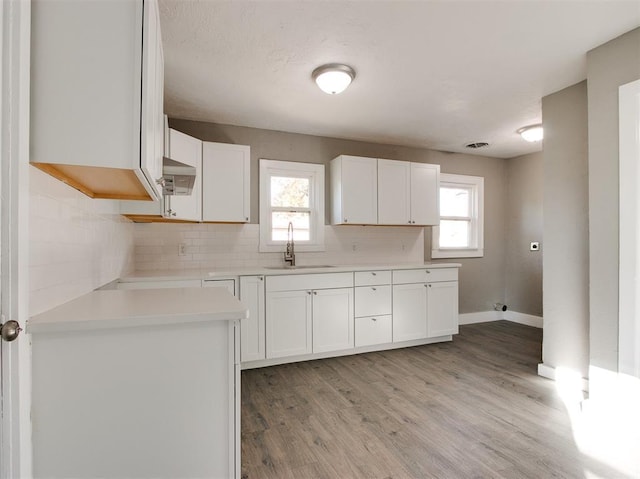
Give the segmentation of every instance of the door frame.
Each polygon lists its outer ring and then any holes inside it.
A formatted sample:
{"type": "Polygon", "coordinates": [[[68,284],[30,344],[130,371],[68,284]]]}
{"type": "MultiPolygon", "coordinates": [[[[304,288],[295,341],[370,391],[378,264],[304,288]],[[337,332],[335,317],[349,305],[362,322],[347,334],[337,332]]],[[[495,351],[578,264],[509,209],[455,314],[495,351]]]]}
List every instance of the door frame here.
{"type": "MultiPolygon", "coordinates": [[[[3,320],[16,319],[24,328],[28,315],[29,163],[29,105],[30,83],[30,38],[31,4],[29,0],[4,0],[0,5],[0,21],[2,25],[0,43],[1,85],[0,110],[0,151],[1,157],[0,186],[2,194],[0,204],[0,257],[2,272],[0,283],[1,300],[0,305],[3,320]]],[[[23,333],[14,342],[2,344],[2,394],[1,409],[2,445],[0,449],[0,479],[32,477],[32,456],[30,411],[31,406],[30,342],[27,335],[23,333]]]]}

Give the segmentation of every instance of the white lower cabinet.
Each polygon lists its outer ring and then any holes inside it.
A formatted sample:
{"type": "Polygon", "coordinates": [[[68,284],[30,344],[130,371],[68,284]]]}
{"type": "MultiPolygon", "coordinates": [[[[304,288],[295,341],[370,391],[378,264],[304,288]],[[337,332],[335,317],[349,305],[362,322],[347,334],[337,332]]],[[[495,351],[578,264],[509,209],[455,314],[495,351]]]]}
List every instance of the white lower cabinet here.
{"type": "Polygon", "coordinates": [[[312,300],[313,348],[313,353],[342,350],[354,347],[354,330],[353,301],[354,295],[353,288],[339,288],[313,291],[312,300]]]}
{"type": "Polygon", "coordinates": [[[427,285],[423,283],[412,283],[408,284],[393,285],[393,342],[427,338],[427,285]]]}
{"type": "Polygon", "coordinates": [[[449,281],[447,282],[437,282],[428,284],[427,293],[427,329],[428,337],[435,337],[449,335],[458,333],[458,281],[449,281]]]}
{"type": "Polygon", "coordinates": [[[311,291],[300,290],[296,291],[278,291],[266,293],[266,358],[275,358],[299,355],[312,353],[311,295],[311,291]]]}
{"type": "Polygon", "coordinates": [[[249,310],[249,318],[241,321],[241,362],[260,360],[265,359],[265,299],[264,276],[242,276],[240,279],[240,300],[249,310]]]}

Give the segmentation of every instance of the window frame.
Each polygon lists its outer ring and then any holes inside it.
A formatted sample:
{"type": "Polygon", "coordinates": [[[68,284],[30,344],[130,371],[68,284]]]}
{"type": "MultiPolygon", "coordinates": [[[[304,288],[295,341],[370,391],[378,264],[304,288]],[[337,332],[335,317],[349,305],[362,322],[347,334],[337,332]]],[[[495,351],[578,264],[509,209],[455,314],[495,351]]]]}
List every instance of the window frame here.
{"type": "MultiPolygon", "coordinates": [[[[295,245],[296,251],[324,251],[324,225],[325,221],[324,194],[325,187],[324,183],[325,173],[325,168],[323,164],[306,163],[276,160],[259,159],[260,205],[260,220],[259,227],[260,231],[259,252],[283,252],[287,241],[272,240],[272,212],[283,211],[283,207],[271,207],[271,177],[309,178],[309,209],[310,214],[309,233],[310,237],[309,241],[296,240],[295,245]]],[[[296,210],[306,210],[306,208],[296,208],[296,210]]]]}
{"type": "MultiPolygon", "coordinates": [[[[465,220],[469,221],[470,233],[470,246],[461,248],[459,247],[440,247],[439,240],[440,232],[440,228],[439,224],[432,227],[432,243],[431,258],[459,258],[484,257],[484,178],[476,176],[441,173],[439,188],[446,187],[457,187],[471,190],[470,201],[470,217],[462,217],[440,216],[440,221],[445,220],[465,220]]],[[[440,197],[440,188],[437,193],[440,197]]]]}

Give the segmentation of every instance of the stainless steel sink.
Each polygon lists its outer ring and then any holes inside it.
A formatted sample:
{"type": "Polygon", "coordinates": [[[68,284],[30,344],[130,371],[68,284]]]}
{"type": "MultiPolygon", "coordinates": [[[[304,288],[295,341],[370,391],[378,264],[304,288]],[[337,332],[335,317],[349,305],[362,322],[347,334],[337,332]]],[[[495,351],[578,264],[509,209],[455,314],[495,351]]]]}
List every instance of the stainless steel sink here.
{"type": "Polygon", "coordinates": [[[280,270],[288,270],[309,269],[313,269],[332,268],[336,266],[332,265],[307,265],[287,266],[283,265],[281,266],[268,266],[264,267],[265,269],[280,270]]]}

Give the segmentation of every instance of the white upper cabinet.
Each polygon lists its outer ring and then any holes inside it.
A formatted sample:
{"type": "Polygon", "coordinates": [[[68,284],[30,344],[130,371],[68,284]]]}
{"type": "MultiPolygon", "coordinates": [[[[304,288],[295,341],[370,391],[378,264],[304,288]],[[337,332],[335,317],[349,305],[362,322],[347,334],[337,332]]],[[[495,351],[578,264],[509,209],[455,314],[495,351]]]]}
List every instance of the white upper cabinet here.
{"type": "Polygon", "coordinates": [[[203,142],[202,171],[202,220],[206,222],[226,222],[245,223],[250,221],[250,146],[208,142],[203,142]]]}
{"type": "Polygon", "coordinates": [[[439,224],[440,217],[439,212],[439,184],[440,166],[431,164],[417,163],[411,162],[411,199],[410,203],[411,207],[411,218],[412,224],[423,225],[435,225],[439,224]]]}
{"type": "Polygon", "coordinates": [[[440,166],[436,165],[392,160],[378,159],[378,224],[393,225],[433,225],[439,223],[439,178],[440,166]]]}
{"type": "Polygon", "coordinates": [[[169,129],[168,140],[168,157],[172,159],[196,168],[196,178],[191,195],[180,196],[176,195],[164,197],[165,207],[165,213],[168,218],[195,221],[200,221],[202,217],[202,141],[173,129],[169,129]]]}
{"type": "Polygon", "coordinates": [[[341,155],[330,162],[331,193],[332,206],[331,211],[331,224],[377,224],[377,160],[372,158],[341,155]]]}
{"type": "Polygon", "coordinates": [[[167,156],[172,159],[196,168],[196,180],[191,194],[183,196],[163,196],[160,202],[138,201],[121,201],[120,212],[135,221],[156,221],[162,218],[185,221],[201,221],[202,199],[202,141],[173,129],[167,129],[166,144],[167,156]]]}
{"type": "Polygon", "coordinates": [[[378,159],[378,196],[377,200],[378,206],[378,224],[387,225],[404,225],[411,224],[410,211],[410,207],[411,197],[410,193],[411,173],[409,162],[380,159],[378,159]]]}
{"type": "Polygon", "coordinates": [[[150,200],[160,198],[160,189],[155,181],[161,176],[163,149],[163,59],[159,19],[156,0],[66,2],[58,1],[34,0],[31,5],[31,162],[39,168],[94,198],[150,200]]]}

